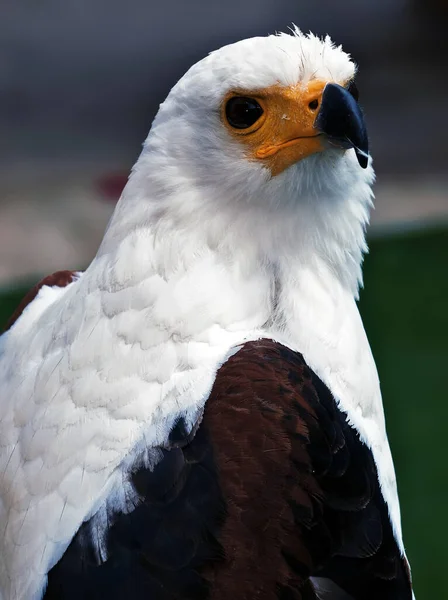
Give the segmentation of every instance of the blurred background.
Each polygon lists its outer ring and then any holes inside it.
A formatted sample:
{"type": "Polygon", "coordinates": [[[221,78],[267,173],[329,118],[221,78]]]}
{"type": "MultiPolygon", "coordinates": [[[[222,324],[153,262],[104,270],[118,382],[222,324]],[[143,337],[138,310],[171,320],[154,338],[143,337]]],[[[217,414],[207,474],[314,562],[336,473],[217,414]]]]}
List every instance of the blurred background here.
{"type": "Polygon", "coordinates": [[[446,596],[445,565],[448,559],[447,538],[448,471],[446,467],[445,425],[448,420],[448,310],[448,182],[446,142],[447,134],[448,2],[442,0],[206,0],[3,0],[0,4],[0,328],[27,287],[42,276],[60,268],[81,269],[92,259],[128,172],[139,153],[157,107],[183,72],[210,50],[241,38],[284,30],[292,23],[319,34],[328,34],[354,56],[360,67],[358,85],[366,115],[377,175],[376,206],[369,235],[370,252],[365,265],[366,291],[362,293],[360,306],[379,369],[401,496],[405,541],[413,569],[417,599],[432,600],[446,596]]]}

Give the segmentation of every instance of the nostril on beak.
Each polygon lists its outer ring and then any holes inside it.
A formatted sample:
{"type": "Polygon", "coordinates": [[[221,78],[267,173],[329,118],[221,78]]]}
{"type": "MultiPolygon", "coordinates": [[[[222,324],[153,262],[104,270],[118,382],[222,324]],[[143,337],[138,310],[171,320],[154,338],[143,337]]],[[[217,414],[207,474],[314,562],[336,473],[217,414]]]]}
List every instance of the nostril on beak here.
{"type": "Polygon", "coordinates": [[[308,106],[311,110],[315,110],[317,109],[319,105],[319,101],[317,99],[313,99],[315,100],[310,101],[308,106]]]}

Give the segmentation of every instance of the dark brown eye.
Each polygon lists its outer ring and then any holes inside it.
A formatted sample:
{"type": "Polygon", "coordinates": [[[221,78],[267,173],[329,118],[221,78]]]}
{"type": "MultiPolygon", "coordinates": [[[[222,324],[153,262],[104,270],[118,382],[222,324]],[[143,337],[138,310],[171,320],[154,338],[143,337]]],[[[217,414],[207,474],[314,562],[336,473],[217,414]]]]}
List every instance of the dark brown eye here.
{"type": "Polygon", "coordinates": [[[225,110],[227,121],[233,127],[239,129],[245,129],[251,126],[260,118],[263,113],[263,109],[256,100],[246,97],[233,97],[227,102],[225,110]]]}
{"type": "Polygon", "coordinates": [[[360,100],[359,99],[359,92],[357,87],[354,81],[353,80],[351,80],[347,87],[347,91],[351,94],[356,101],[360,100]]]}

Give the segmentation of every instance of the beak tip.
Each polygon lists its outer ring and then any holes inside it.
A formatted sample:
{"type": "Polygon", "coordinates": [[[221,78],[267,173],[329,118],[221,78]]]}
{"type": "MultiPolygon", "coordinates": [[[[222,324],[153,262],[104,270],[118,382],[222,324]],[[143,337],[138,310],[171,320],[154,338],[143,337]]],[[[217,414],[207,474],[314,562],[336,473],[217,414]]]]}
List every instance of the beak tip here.
{"type": "Polygon", "coordinates": [[[362,151],[357,148],[355,148],[355,152],[359,165],[364,169],[366,169],[368,165],[369,159],[369,154],[366,153],[362,151]]]}

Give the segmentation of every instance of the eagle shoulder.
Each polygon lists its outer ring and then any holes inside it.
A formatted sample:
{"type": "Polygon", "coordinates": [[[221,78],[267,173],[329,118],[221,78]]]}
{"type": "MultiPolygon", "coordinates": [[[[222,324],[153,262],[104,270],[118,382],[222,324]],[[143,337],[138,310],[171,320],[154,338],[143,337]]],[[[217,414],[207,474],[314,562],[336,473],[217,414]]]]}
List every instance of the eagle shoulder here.
{"type": "Polygon", "coordinates": [[[101,553],[93,546],[90,521],[83,524],[60,561],[50,570],[45,598],[49,600],[76,598],[134,598],[212,600],[261,598],[267,600],[411,600],[412,594],[407,564],[396,543],[378,481],[374,459],[335,402],[333,396],[300,355],[275,342],[266,339],[247,343],[220,368],[201,420],[194,432],[188,432],[182,417],[176,422],[166,448],[160,449],[161,457],[154,470],[140,466],[131,477],[138,498],[129,514],[111,514],[106,540],[105,560],[97,559],[101,553]]]}
{"type": "Polygon", "coordinates": [[[25,309],[37,296],[42,287],[46,286],[51,287],[58,287],[62,288],[65,287],[74,281],[78,276],[77,272],[68,270],[61,270],[47,276],[34,285],[23,298],[10,318],[7,322],[4,331],[6,331],[10,329],[22,314],[25,309]]]}

